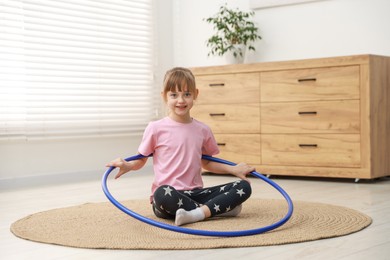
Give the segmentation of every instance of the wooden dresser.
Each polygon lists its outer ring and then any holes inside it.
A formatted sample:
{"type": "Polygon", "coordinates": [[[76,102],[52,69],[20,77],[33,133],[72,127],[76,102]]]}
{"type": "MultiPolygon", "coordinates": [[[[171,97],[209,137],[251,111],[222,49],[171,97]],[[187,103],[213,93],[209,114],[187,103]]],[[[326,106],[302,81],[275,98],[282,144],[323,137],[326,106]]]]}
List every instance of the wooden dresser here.
{"type": "Polygon", "coordinates": [[[390,175],[390,57],[370,55],[358,55],[341,57],[247,64],[192,68],[200,93],[192,112],[192,116],[209,125],[213,131],[221,151],[218,157],[237,162],[246,162],[255,166],[258,172],[268,175],[312,176],[364,179],[370,179],[390,175]]]}

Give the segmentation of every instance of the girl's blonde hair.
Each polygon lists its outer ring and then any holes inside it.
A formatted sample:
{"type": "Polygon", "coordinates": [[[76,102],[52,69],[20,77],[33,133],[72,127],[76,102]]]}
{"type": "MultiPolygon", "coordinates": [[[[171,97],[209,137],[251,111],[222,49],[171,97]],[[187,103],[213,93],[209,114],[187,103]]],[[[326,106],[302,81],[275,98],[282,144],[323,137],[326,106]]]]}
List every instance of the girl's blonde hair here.
{"type": "Polygon", "coordinates": [[[164,78],[163,87],[163,93],[165,98],[166,96],[169,91],[188,91],[194,94],[196,94],[196,89],[195,78],[193,74],[189,69],[181,67],[176,67],[167,71],[164,78]]]}

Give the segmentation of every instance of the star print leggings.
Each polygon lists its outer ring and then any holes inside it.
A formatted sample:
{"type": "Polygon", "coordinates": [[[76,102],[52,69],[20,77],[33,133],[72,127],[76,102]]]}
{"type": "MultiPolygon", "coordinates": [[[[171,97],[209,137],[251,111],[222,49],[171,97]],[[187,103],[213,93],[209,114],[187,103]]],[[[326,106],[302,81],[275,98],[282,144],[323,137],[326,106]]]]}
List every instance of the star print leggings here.
{"type": "Polygon", "coordinates": [[[160,186],[155,192],[153,196],[153,210],[156,216],[165,219],[174,219],[176,211],[180,208],[182,208],[188,211],[194,209],[203,205],[207,205],[211,212],[211,217],[233,210],[235,207],[241,204],[249,198],[251,194],[251,187],[248,181],[242,180],[238,180],[238,181],[216,186],[191,190],[176,190],[174,187],[167,185],[160,186]]]}

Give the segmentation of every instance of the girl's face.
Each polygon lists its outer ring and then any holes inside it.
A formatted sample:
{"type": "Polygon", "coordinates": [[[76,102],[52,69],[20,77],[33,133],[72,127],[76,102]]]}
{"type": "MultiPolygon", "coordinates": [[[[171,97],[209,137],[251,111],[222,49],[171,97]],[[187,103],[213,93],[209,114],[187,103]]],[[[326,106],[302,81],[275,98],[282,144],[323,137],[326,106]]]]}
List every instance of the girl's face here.
{"type": "Polygon", "coordinates": [[[193,107],[194,101],[196,98],[198,90],[196,90],[196,93],[191,92],[187,90],[179,91],[177,89],[174,91],[167,91],[165,99],[168,107],[170,111],[170,112],[169,116],[174,120],[178,122],[187,123],[191,122],[190,110],[193,107]]]}

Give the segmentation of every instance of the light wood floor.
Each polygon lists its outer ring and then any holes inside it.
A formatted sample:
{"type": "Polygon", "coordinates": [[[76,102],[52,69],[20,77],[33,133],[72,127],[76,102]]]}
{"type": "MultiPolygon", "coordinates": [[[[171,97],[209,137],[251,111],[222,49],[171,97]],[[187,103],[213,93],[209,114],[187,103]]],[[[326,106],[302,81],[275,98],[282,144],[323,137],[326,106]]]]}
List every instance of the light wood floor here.
{"type": "MultiPolygon", "coordinates": [[[[367,214],[373,218],[373,224],[364,230],[347,236],[302,243],[275,246],[205,250],[173,250],[159,251],[137,250],[102,250],[80,249],[32,242],[17,238],[9,230],[11,223],[30,214],[55,208],[70,206],[91,202],[98,202],[107,201],[101,189],[99,179],[86,182],[43,185],[38,187],[0,190],[0,259],[124,259],[190,259],[255,259],[351,259],[355,260],[364,259],[390,259],[390,178],[384,178],[374,181],[363,181],[356,183],[352,180],[331,180],[321,179],[283,178],[272,178],[289,193],[293,200],[320,202],[349,207],[367,214]]],[[[152,175],[138,172],[116,180],[109,180],[110,189],[117,199],[139,199],[148,197],[152,175]],[[130,186],[138,188],[131,190],[129,184],[137,184],[130,186]]],[[[283,198],[278,193],[265,183],[252,177],[253,197],[260,198],[283,198]]],[[[205,185],[214,185],[229,181],[232,177],[224,176],[205,176],[205,185]]],[[[122,214],[118,209],[118,214],[122,214]]]]}

